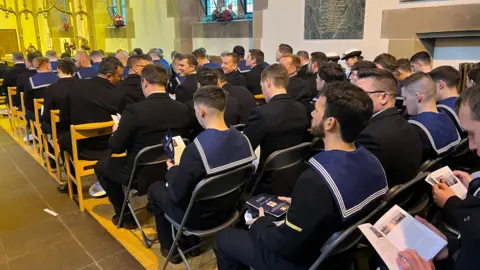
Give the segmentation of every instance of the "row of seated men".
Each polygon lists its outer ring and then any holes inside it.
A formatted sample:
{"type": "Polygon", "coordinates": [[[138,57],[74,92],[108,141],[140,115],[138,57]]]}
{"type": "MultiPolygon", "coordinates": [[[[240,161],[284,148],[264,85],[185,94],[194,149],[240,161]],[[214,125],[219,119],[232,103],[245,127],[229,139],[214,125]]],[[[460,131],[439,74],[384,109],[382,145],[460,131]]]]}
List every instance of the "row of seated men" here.
{"type": "MultiPolygon", "coordinates": [[[[128,179],[135,155],[145,146],[159,143],[167,129],[171,129],[174,134],[196,139],[187,148],[178,167],[170,163],[151,172],[139,172],[139,189],[147,190],[151,182],[156,181],[169,168],[164,180],[150,186],[149,196],[155,216],[163,255],[172,243],[168,222],[162,217],[165,212],[180,219],[195,185],[206,176],[221,172],[215,168],[229,168],[239,160],[250,162],[253,157],[252,149],[261,146],[260,166],[271,153],[311,139],[307,131],[311,126],[312,134],[323,139],[327,151],[310,161],[310,170],[304,172],[291,189],[282,187],[282,181],[273,181],[262,184],[262,191],[293,197],[294,206],[285,225],[275,229],[264,221],[252,227],[253,241],[261,241],[256,247],[262,252],[272,252],[273,261],[262,261],[251,257],[241,260],[229,244],[232,238],[247,239],[245,232],[231,231],[218,236],[216,251],[220,269],[233,269],[232,265],[244,264],[257,268],[290,268],[282,265],[296,266],[311,263],[324,241],[336,230],[349,224],[361,211],[344,211],[336,207],[348,200],[352,207],[375,193],[384,194],[388,188],[385,181],[391,186],[404,183],[415,176],[422,160],[442,153],[458,143],[459,137],[453,121],[438,111],[436,104],[438,88],[444,89],[449,78],[436,79],[433,74],[417,73],[406,79],[401,86],[408,113],[417,117],[411,126],[395,109],[397,82],[391,72],[374,68],[357,69],[354,82],[359,88],[347,83],[343,69],[335,63],[321,63],[316,74],[317,99],[315,107],[309,107],[292,99],[288,91],[291,74],[286,63],[282,65],[275,64],[262,70],[259,84],[267,104],[251,108],[244,132],[245,138],[228,125],[229,100],[234,100],[235,92],[228,90],[228,77],[218,69],[201,69],[196,73],[198,59],[190,55],[181,55],[177,70],[188,78],[175,89],[176,102],[169,97],[168,71],[149,63],[149,57],[133,56],[126,61],[130,76],[116,87],[123,77],[124,67],[119,59],[108,57],[102,60],[97,76],[89,80],[72,79],[74,68],[72,61],[62,60],[57,65],[59,81],[47,88],[45,93],[54,88],[63,93],[58,107],[61,111],[59,133],[61,149],[71,151],[69,125],[109,121],[112,114],[121,113],[122,117],[111,137],[87,141],[79,145],[80,159],[100,160],[95,171],[102,186],[106,191],[116,211],[115,222],[124,197],[121,187],[128,179]],[[131,77],[136,77],[137,85],[132,82],[129,89],[147,96],[141,101],[126,105],[127,89],[121,86],[131,77]],[[318,214],[318,219],[306,218],[307,203],[325,212],[318,214]],[[346,179],[356,179],[359,185],[357,196],[348,192],[346,179]],[[217,84],[229,93],[229,98],[216,87],[206,87],[198,92],[197,87],[217,84]],[[305,195],[313,189],[325,195],[311,198],[305,195]],[[111,158],[110,153],[122,153],[127,151],[126,158],[111,158]],[[343,163],[358,169],[347,172],[341,170],[343,163]],[[329,192],[333,182],[340,190],[340,195],[329,192]],[[67,87],[61,87],[62,79],[72,83],[67,87]],[[199,156],[202,151],[208,157],[204,160],[199,156]],[[361,175],[373,180],[365,182],[361,175]],[[364,172],[364,168],[378,168],[364,172]],[[294,205],[300,209],[297,216],[294,205]],[[213,149],[212,144],[222,146],[213,149]],[[302,253],[305,248],[312,252],[302,253]],[[311,112],[312,122],[307,117],[311,112]],[[280,263],[277,267],[271,264],[280,263]]],[[[253,100],[252,93],[238,85],[238,92],[249,99],[236,98],[244,107],[253,100]]],[[[221,214],[218,219],[198,220],[194,225],[207,227],[223,220],[221,214]]],[[[129,228],[136,226],[128,213],[122,226],[129,228]]],[[[236,55],[226,54],[222,62],[237,59],[236,55]]],[[[218,212],[216,208],[209,208],[206,217],[218,212]]],[[[46,105],[51,97],[44,95],[46,105]]],[[[290,55],[278,59],[295,58],[290,55]]],[[[43,122],[49,124],[45,116],[43,122]]]]}

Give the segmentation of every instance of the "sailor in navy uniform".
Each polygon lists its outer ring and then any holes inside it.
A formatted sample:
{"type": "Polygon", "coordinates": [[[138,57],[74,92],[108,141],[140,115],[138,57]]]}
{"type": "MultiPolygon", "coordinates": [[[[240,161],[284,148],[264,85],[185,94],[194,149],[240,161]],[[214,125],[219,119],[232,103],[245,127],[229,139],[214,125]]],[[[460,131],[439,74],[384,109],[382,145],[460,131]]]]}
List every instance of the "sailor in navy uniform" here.
{"type": "Polygon", "coordinates": [[[99,69],[99,67],[103,59],[103,56],[99,51],[95,50],[90,53],[90,58],[92,67],[97,73],[99,69]]]}
{"type": "Polygon", "coordinates": [[[436,84],[436,94],[437,106],[438,110],[446,113],[451,119],[454,123],[459,133],[462,138],[466,138],[467,134],[461,127],[459,118],[457,114],[455,104],[459,94],[457,87],[460,81],[460,72],[454,68],[450,66],[441,66],[432,70],[429,74],[433,80],[436,84]]]}
{"type": "Polygon", "coordinates": [[[357,147],[354,142],[357,136],[367,124],[372,114],[373,105],[368,95],[359,88],[346,82],[328,84],[317,102],[312,121],[312,134],[323,139],[325,143],[325,151],[313,156],[308,163],[309,167],[299,178],[291,198],[280,197],[280,199],[291,203],[283,224],[277,226],[260,212],[260,217],[246,223],[252,223],[249,231],[234,229],[226,229],[216,235],[214,249],[219,270],[234,269],[308,269],[320,254],[320,249],[326,240],[334,233],[350,226],[367,214],[388,190],[387,180],[383,168],[375,156],[362,147],[357,147]]]}
{"type": "Polygon", "coordinates": [[[24,99],[26,110],[26,118],[29,120],[35,120],[34,105],[34,99],[44,98],[44,89],[52,84],[56,83],[58,79],[57,74],[51,71],[49,63],[48,58],[39,57],[34,60],[37,66],[36,68],[37,72],[36,74],[29,78],[29,83],[25,86],[25,90],[24,99]]]}
{"type": "Polygon", "coordinates": [[[57,69],[58,61],[51,61],[50,64],[52,72],[57,72],[57,69]]]}
{"type": "Polygon", "coordinates": [[[197,57],[198,65],[199,67],[216,69],[217,68],[221,68],[221,65],[218,64],[210,61],[206,53],[203,49],[196,49],[192,54],[197,57]]]}
{"type": "Polygon", "coordinates": [[[340,59],[340,55],[338,53],[334,52],[328,52],[327,54],[326,52],[327,59],[329,62],[338,63],[338,62],[340,59]]]}
{"type": "Polygon", "coordinates": [[[17,90],[17,94],[14,98],[13,101],[13,105],[21,110],[22,110],[21,97],[20,93],[25,91],[25,87],[29,84],[29,78],[35,74],[37,73],[33,63],[33,60],[38,57],[42,57],[42,54],[39,52],[29,52],[27,55],[26,67],[28,70],[18,74],[15,84],[17,90]]]}
{"type": "MultiPolygon", "coordinates": [[[[234,128],[228,128],[224,120],[224,113],[226,106],[227,97],[223,89],[217,86],[206,86],[200,88],[195,94],[193,98],[197,119],[205,130],[190,144],[185,149],[181,157],[180,164],[167,163],[169,170],[166,175],[167,182],[155,182],[149,189],[149,202],[151,203],[156,222],[157,232],[161,246],[161,254],[166,257],[169,249],[173,243],[170,226],[164,215],[166,214],[180,223],[182,219],[196,185],[206,177],[225,172],[250,163],[256,159],[254,152],[246,136],[234,128]]],[[[204,205],[197,204],[192,213],[189,226],[198,229],[208,229],[220,225],[229,218],[238,201],[238,193],[204,205]]],[[[180,259],[173,259],[171,263],[181,263],[180,259]]]]}
{"type": "Polygon", "coordinates": [[[435,83],[427,73],[417,73],[405,78],[402,89],[402,95],[404,99],[404,105],[407,109],[409,115],[413,115],[408,122],[416,126],[423,143],[423,148],[422,161],[433,158],[446,152],[459,143],[461,139],[456,127],[454,123],[446,113],[437,110],[436,99],[436,88],[435,83]]]}
{"type": "Polygon", "coordinates": [[[53,72],[57,72],[58,57],[56,51],[52,50],[47,50],[49,51],[46,51],[45,55],[48,59],[50,64],[51,70],[53,72]]]}
{"type": "Polygon", "coordinates": [[[92,67],[89,56],[85,51],[79,51],[76,55],[75,59],[75,63],[77,68],[76,77],[80,79],[89,79],[93,78],[98,75],[97,74],[98,72],[92,67]]]}

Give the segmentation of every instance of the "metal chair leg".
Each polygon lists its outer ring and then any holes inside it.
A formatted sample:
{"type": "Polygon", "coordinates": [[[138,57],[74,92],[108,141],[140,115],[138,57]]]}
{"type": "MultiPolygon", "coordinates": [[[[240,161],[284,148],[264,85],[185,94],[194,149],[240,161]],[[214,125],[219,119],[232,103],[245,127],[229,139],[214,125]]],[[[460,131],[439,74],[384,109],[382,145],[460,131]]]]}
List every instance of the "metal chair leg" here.
{"type": "Polygon", "coordinates": [[[154,240],[148,238],[146,235],[142,226],[134,212],[134,210],[130,203],[127,204],[137,225],[142,235],[144,245],[146,248],[150,248],[152,244],[153,241],[154,243],[154,240]]]}

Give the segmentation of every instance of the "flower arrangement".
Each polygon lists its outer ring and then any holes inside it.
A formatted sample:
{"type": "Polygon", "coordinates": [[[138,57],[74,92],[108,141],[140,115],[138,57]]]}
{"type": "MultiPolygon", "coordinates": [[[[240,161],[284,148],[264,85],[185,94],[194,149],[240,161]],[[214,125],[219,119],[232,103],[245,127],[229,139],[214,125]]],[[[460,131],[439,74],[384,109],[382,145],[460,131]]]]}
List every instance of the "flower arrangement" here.
{"type": "Polygon", "coordinates": [[[215,6],[215,10],[213,11],[211,15],[211,19],[215,21],[230,21],[237,17],[237,14],[233,9],[232,3],[228,4],[228,6],[226,7],[222,5],[218,6],[216,2],[214,1],[215,6]]]}
{"type": "Polygon", "coordinates": [[[114,26],[117,28],[124,27],[125,25],[123,17],[118,14],[116,15],[115,15],[113,19],[114,21],[114,26]]]}

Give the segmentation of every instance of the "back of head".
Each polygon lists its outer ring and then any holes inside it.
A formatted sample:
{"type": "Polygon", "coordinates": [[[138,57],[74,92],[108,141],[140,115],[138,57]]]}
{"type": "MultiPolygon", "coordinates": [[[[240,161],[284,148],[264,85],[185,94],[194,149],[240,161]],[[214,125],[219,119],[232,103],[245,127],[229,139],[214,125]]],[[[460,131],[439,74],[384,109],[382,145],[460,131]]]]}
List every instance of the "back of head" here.
{"type": "Polygon", "coordinates": [[[14,62],[24,62],[24,57],[23,53],[19,52],[16,52],[12,54],[12,58],[14,62]]]}
{"type": "Polygon", "coordinates": [[[360,133],[367,125],[373,113],[373,103],[369,96],[360,88],[348,82],[333,82],[335,83],[328,84],[322,92],[321,96],[325,96],[326,100],[325,110],[323,120],[331,117],[336,119],[340,126],[340,134],[343,141],[349,143],[354,142],[360,133]]]}
{"type": "Polygon", "coordinates": [[[226,53],[222,56],[225,57],[231,57],[233,64],[234,64],[238,65],[240,61],[239,56],[237,54],[233,53],[226,53]]]}
{"type": "Polygon", "coordinates": [[[164,88],[167,86],[168,82],[168,71],[159,65],[153,64],[149,64],[144,67],[141,73],[141,78],[149,83],[149,84],[156,85],[160,86],[164,88]]]}
{"type": "Polygon", "coordinates": [[[151,58],[155,58],[160,57],[160,56],[157,50],[154,48],[155,49],[150,49],[148,53],[147,53],[151,58]]]}
{"type": "Polygon", "coordinates": [[[459,85],[460,81],[460,72],[454,68],[450,66],[441,66],[432,70],[429,74],[431,78],[432,78],[434,82],[443,81],[446,85],[447,87],[451,88],[455,88],[459,85]]]}
{"type": "Polygon", "coordinates": [[[45,70],[49,67],[49,59],[45,57],[38,57],[33,60],[33,66],[38,70],[36,71],[45,70]]]}
{"type": "Polygon", "coordinates": [[[476,85],[479,85],[480,83],[480,68],[472,68],[468,73],[468,78],[473,81],[476,85]]]}
{"type": "Polygon", "coordinates": [[[409,59],[403,58],[402,59],[398,59],[395,63],[395,71],[407,72],[411,72],[411,68],[409,59]]]}
{"type": "Polygon", "coordinates": [[[328,61],[328,59],[325,53],[321,52],[314,52],[312,53],[311,54],[311,63],[317,63],[315,64],[319,67],[327,63],[328,61]]]}
{"type": "Polygon", "coordinates": [[[293,54],[288,55],[282,56],[282,58],[286,58],[290,59],[292,67],[293,66],[298,71],[301,67],[301,63],[300,58],[293,54]]]}
{"type": "Polygon", "coordinates": [[[286,89],[288,85],[289,79],[289,75],[287,71],[283,65],[277,64],[272,64],[263,71],[261,75],[261,82],[265,82],[267,79],[271,81],[274,87],[278,89],[286,89]]]}
{"type": "Polygon", "coordinates": [[[404,80],[402,84],[402,88],[407,92],[411,94],[420,93],[427,101],[431,101],[435,102],[436,98],[436,87],[435,83],[429,75],[423,72],[419,72],[411,75],[404,80]]]}
{"type": "Polygon", "coordinates": [[[395,69],[396,59],[393,55],[386,53],[382,53],[375,58],[373,62],[380,65],[383,69],[393,72],[395,69]]]}
{"type": "Polygon", "coordinates": [[[200,49],[197,49],[191,53],[198,59],[206,59],[207,57],[206,53],[204,53],[206,52],[200,49]]]}
{"type": "Polygon", "coordinates": [[[225,73],[222,68],[217,68],[214,70],[217,76],[219,82],[227,82],[227,78],[225,73]]]}
{"type": "Polygon", "coordinates": [[[184,60],[186,59],[189,65],[194,66],[196,68],[198,67],[198,63],[197,59],[194,55],[190,54],[183,54],[182,56],[181,54],[180,60],[184,60]]]}
{"type": "Polygon", "coordinates": [[[61,54],[61,58],[64,59],[65,58],[72,59],[72,57],[70,53],[66,52],[65,52],[61,54]]]}
{"type": "Polygon", "coordinates": [[[101,74],[106,75],[111,74],[115,74],[117,70],[119,67],[122,68],[124,67],[120,60],[115,57],[113,57],[109,56],[109,57],[104,58],[100,65],[99,64],[99,68],[98,72],[101,74]]]}
{"type": "Polygon", "coordinates": [[[45,57],[52,58],[56,58],[58,57],[56,51],[52,50],[48,50],[45,55],[47,56],[45,57]]]}
{"type": "Polygon", "coordinates": [[[57,69],[66,75],[73,75],[75,72],[75,64],[71,59],[65,58],[64,60],[63,58],[58,60],[57,69]]]}
{"type": "Polygon", "coordinates": [[[33,60],[38,57],[42,57],[42,56],[41,52],[37,51],[33,51],[35,52],[29,52],[27,55],[27,61],[31,63],[33,63],[33,60]]]}
{"type": "Polygon", "coordinates": [[[151,61],[151,58],[147,55],[134,55],[129,57],[127,62],[127,66],[129,70],[132,70],[139,61],[143,60],[147,61],[151,61]]]}
{"type": "Polygon", "coordinates": [[[132,50],[137,54],[135,55],[143,55],[144,54],[142,49],[140,48],[136,48],[132,50]]]}
{"type": "Polygon", "coordinates": [[[376,64],[373,62],[365,60],[359,60],[352,66],[351,71],[358,71],[362,69],[372,68],[376,68],[376,64]]]}
{"type": "Polygon", "coordinates": [[[330,62],[324,64],[319,68],[318,75],[326,84],[331,83],[337,81],[346,81],[346,75],[343,69],[340,64],[330,62]]]}
{"type": "Polygon", "coordinates": [[[240,46],[238,45],[234,47],[232,51],[232,52],[236,54],[240,57],[244,57],[245,55],[245,50],[243,46],[240,46]]]}
{"type": "Polygon", "coordinates": [[[197,71],[196,76],[196,78],[198,83],[201,87],[204,86],[213,85],[217,85],[218,83],[218,78],[217,73],[214,69],[208,68],[201,68],[197,71]]]}
{"type": "Polygon", "coordinates": [[[93,50],[92,52],[91,50],[90,57],[91,58],[98,57],[103,58],[103,57],[102,53],[97,50],[93,50]]]}
{"type": "Polygon", "coordinates": [[[390,94],[391,98],[395,99],[397,92],[397,82],[395,78],[392,73],[386,70],[379,69],[375,68],[369,68],[365,69],[358,70],[358,76],[359,80],[369,78],[373,79],[373,83],[374,91],[384,91],[390,94]]]}
{"type": "Polygon", "coordinates": [[[415,54],[410,58],[410,62],[413,63],[421,63],[431,65],[432,59],[429,53],[425,51],[422,51],[415,54]]]}
{"type": "Polygon", "coordinates": [[[258,49],[250,49],[249,52],[251,56],[251,58],[256,60],[256,64],[258,65],[262,65],[264,62],[264,55],[263,51],[262,51],[258,49]]]}
{"type": "Polygon", "coordinates": [[[460,107],[465,106],[469,107],[470,113],[470,119],[477,121],[480,121],[480,87],[478,84],[477,86],[469,88],[463,91],[462,92],[458,98],[456,102],[456,108],[457,114],[461,114],[458,112],[460,111],[460,107]]]}
{"type": "Polygon", "coordinates": [[[201,87],[195,92],[193,97],[193,101],[195,105],[202,105],[217,112],[221,112],[225,111],[227,102],[227,95],[225,91],[221,88],[217,86],[213,85],[209,85],[201,87]]]}
{"type": "Polygon", "coordinates": [[[300,57],[299,58],[308,60],[309,58],[309,53],[307,51],[303,50],[299,51],[298,51],[296,55],[298,56],[296,57],[300,57]]]}
{"type": "Polygon", "coordinates": [[[279,45],[278,49],[281,55],[284,56],[284,55],[293,54],[293,48],[289,45],[287,44],[283,44],[283,43],[279,45]]]}

